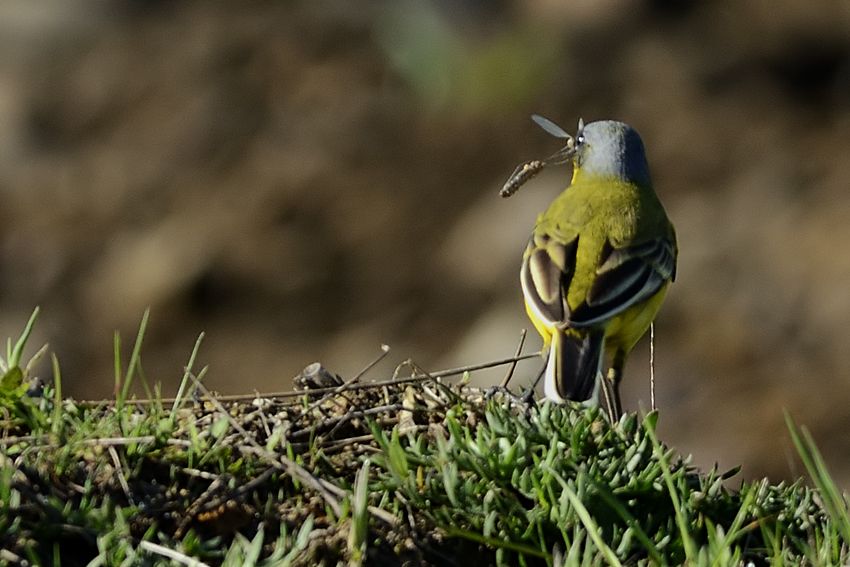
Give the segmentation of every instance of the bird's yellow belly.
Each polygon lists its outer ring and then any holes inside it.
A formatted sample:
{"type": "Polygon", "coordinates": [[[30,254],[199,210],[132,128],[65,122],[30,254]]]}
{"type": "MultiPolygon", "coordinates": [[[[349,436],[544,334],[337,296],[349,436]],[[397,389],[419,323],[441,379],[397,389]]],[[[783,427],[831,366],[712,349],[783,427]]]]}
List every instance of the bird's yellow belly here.
{"type": "Polygon", "coordinates": [[[527,300],[525,303],[526,312],[528,317],[543,340],[544,346],[544,351],[547,351],[546,347],[550,344],[554,329],[550,327],[535,314],[527,300]]]}
{"type": "MultiPolygon", "coordinates": [[[[669,282],[663,285],[656,294],[646,300],[631,307],[619,315],[613,318],[606,324],[605,343],[606,352],[611,355],[618,350],[628,354],[649,328],[662,304],[669,286],[669,282]]],[[[545,347],[549,345],[554,330],[538,318],[526,301],[526,313],[543,339],[545,347]]]]}
{"type": "Polygon", "coordinates": [[[619,350],[627,354],[647,331],[660,308],[666,295],[669,282],[663,285],[656,294],[646,300],[631,307],[611,320],[606,328],[605,339],[605,349],[610,355],[619,350]]]}

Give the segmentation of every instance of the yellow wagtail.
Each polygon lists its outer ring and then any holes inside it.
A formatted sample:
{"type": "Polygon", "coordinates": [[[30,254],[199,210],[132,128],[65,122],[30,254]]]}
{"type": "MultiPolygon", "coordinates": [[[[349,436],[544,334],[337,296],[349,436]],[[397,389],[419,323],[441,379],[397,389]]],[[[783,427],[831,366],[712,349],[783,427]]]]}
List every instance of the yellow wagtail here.
{"type": "Polygon", "coordinates": [[[545,397],[557,402],[573,401],[596,404],[605,355],[610,361],[606,398],[611,419],[618,419],[622,412],[619,388],[627,355],[649,328],[660,307],[670,282],[675,278],[677,251],[675,232],[653,188],[642,140],[634,129],[622,122],[606,120],[584,124],[580,121],[575,138],[543,117],[534,115],[534,120],[551,134],[566,140],[566,146],[547,160],[537,160],[520,165],[502,189],[502,196],[508,196],[549,164],[573,161],[572,182],[539,217],[524,255],[520,278],[528,316],[542,337],[548,358],[543,371],[545,397]]]}

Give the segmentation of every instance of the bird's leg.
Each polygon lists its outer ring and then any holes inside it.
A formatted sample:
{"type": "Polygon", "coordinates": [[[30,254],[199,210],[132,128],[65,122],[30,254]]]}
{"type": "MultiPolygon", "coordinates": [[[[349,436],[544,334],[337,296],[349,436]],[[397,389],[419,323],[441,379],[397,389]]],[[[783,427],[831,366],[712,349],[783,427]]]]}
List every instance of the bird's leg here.
{"type": "Polygon", "coordinates": [[[540,381],[544,375],[548,364],[548,360],[549,356],[552,356],[551,350],[547,349],[547,355],[544,360],[544,362],[537,376],[533,382],[530,387],[530,391],[533,392],[536,388],[540,381]]]}
{"type": "Polygon", "coordinates": [[[485,398],[490,399],[497,393],[501,393],[509,398],[515,403],[524,405],[530,408],[535,404],[534,395],[537,385],[545,373],[548,361],[548,354],[539,372],[533,383],[523,393],[518,396],[514,395],[505,385],[496,385],[489,387],[485,393],[485,398]]]}
{"type": "Polygon", "coordinates": [[[534,381],[528,389],[520,396],[520,400],[522,400],[526,405],[531,406],[534,402],[534,393],[537,386],[544,374],[548,363],[548,356],[552,356],[551,351],[545,360],[543,365],[537,376],[534,381]]]}
{"type": "Polygon", "coordinates": [[[616,420],[615,417],[615,413],[613,403],[613,395],[610,387],[609,380],[600,377],[603,397],[604,397],[606,408],[610,422],[613,424],[616,420]]]}
{"type": "Polygon", "coordinates": [[[609,413],[612,418],[612,423],[618,421],[622,414],[622,406],[620,398],[619,388],[623,373],[623,369],[625,364],[625,353],[619,349],[614,355],[611,366],[608,371],[607,380],[609,387],[610,385],[611,393],[609,407],[609,413]]]}

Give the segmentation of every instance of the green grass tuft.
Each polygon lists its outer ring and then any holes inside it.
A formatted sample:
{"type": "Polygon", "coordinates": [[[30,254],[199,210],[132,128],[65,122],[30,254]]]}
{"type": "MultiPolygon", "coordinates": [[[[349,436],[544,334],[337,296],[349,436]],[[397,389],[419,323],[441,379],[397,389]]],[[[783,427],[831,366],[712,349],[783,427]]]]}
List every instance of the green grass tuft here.
{"type": "Polygon", "coordinates": [[[534,565],[779,564],[842,565],[850,562],[850,523],[846,496],[835,486],[808,431],[788,420],[789,431],[814,485],[742,481],[736,490],[728,488],[733,472],[698,471],[655,436],[658,414],[628,415],[612,427],[600,412],[544,403],[529,409],[500,396],[490,399],[465,383],[422,375],[370,384],[349,384],[270,396],[214,397],[201,382],[206,366],[194,375],[202,335],[193,347],[176,400],[164,400],[156,387],[150,401],[132,399],[129,385],[141,371],[141,347],[148,318],[145,313],[126,368],[122,371],[120,339],[115,338],[116,399],[93,403],[63,398],[59,360],[52,358],[54,382],[39,393],[30,384],[33,361],[21,364],[37,310],[16,342],[9,341],[0,384],[0,564],[125,565],[534,565]]]}

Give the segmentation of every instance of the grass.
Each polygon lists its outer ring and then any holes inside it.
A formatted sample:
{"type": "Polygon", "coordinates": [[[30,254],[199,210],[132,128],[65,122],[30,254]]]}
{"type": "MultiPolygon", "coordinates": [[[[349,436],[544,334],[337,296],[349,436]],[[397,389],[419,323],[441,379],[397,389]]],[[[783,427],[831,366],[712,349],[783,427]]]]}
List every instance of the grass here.
{"type": "Polygon", "coordinates": [[[628,565],[843,565],[850,562],[850,520],[846,499],[830,477],[809,432],[788,418],[789,432],[813,483],[741,482],[736,490],[728,489],[733,472],[699,471],[655,436],[658,414],[627,415],[612,427],[598,411],[543,404],[529,408],[499,394],[490,397],[465,385],[464,372],[420,373],[375,383],[300,380],[301,391],[233,399],[213,395],[202,384],[206,368],[195,371],[201,338],[191,352],[177,399],[167,401],[155,391],[146,402],[130,397],[132,380],[144,380],[142,349],[147,312],[124,367],[121,337],[115,338],[116,398],[91,404],[62,397],[60,363],[52,358],[53,383],[35,393],[30,382],[33,365],[47,350],[42,349],[24,365],[23,357],[37,311],[17,341],[9,341],[0,379],[0,563],[40,565],[628,565]]]}

